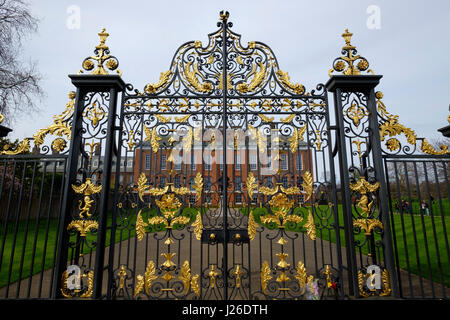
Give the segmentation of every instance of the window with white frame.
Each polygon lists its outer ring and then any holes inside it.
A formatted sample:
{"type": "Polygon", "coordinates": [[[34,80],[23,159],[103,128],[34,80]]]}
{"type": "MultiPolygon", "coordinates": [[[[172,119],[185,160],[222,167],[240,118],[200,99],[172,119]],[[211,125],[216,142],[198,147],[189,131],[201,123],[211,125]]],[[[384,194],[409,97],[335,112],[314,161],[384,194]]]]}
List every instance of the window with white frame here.
{"type": "Polygon", "coordinates": [[[281,170],[288,170],[288,167],[287,154],[282,154],[280,155],[281,159],[281,170]]]}
{"type": "Polygon", "coordinates": [[[166,170],[167,168],[166,159],[167,161],[167,156],[163,154],[161,156],[161,164],[160,169],[162,170],[166,170]]]}
{"type": "MultiPolygon", "coordinates": [[[[145,154],[145,170],[150,170],[151,166],[151,155],[147,154],[146,156],[145,154]]],[[[124,162],[125,164],[125,161],[124,162]]]]}
{"type": "Polygon", "coordinates": [[[300,153],[297,153],[296,156],[296,170],[299,171],[303,169],[302,156],[300,153]]]}
{"type": "Polygon", "coordinates": [[[250,169],[253,170],[257,170],[257,156],[255,155],[251,155],[250,158],[250,169]]]}

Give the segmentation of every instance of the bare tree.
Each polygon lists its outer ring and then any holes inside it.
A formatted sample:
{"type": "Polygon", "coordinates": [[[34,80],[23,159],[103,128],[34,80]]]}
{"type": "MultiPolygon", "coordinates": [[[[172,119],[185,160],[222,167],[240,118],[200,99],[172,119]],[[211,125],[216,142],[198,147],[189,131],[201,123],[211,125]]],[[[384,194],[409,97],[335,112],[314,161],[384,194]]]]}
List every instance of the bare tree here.
{"type": "Polygon", "coordinates": [[[4,115],[7,122],[10,124],[12,119],[16,118],[17,112],[24,111],[37,111],[38,107],[36,102],[42,99],[44,94],[40,86],[41,77],[36,68],[36,63],[30,61],[26,62],[21,58],[22,47],[22,43],[28,35],[37,32],[38,19],[31,15],[29,5],[26,0],[0,0],[0,112],[4,115]]]}

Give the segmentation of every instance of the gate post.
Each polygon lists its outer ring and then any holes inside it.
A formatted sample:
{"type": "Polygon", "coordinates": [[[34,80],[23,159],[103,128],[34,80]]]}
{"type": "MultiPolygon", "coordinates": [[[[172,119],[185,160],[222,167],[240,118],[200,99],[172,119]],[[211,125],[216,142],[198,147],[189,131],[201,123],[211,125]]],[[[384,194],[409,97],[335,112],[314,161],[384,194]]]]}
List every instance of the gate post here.
{"type": "Polygon", "coordinates": [[[104,256],[108,202],[111,176],[112,148],[114,143],[117,102],[117,94],[124,90],[125,84],[119,75],[70,75],[72,82],[77,88],[77,93],[73,116],[71,145],[70,147],[62,210],[62,220],[60,232],[60,245],[58,252],[55,287],[54,293],[55,297],[61,297],[61,278],[67,266],[69,246],[69,233],[67,229],[71,221],[75,219],[73,199],[75,195],[72,185],[76,184],[77,176],[81,167],[91,166],[82,159],[86,140],[96,138],[88,136],[83,126],[83,115],[90,102],[86,103],[86,96],[98,93],[105,93],[109,95],[109,104],[105,113],[107,117],[102,129],[107,136],[99,139],[100,147],[104,156],[104,163],[101,169],[101,190],[98,204],[97,237],[93,275],[92,298],[100,298],[104,266],[104,256]]]}
{"type": "Polygon", "coordinates": [[[333,92],[336,118],[338,155],[340,169],[343,216],[344,220],[350,294],[356,297],[366,297],[374,295],[384,296],[391,295],[399,297],[395,268],[387,198],[387,188],[381,156],[381,147],[374,89],[378,84],[382,75],[361,75],[361,71],[368,70],[369,64],[365,58],[360,56],[350,42],[352,34],[347,31],[342,36],[347,44],[342,48],[343,57],[336,58],[329,73],[330,78],[326,85],[328,91],[333,92]],[[342,75],[331,75],[333,71],[342,72],[342,75]],[[377,249],[381,256],[376,257],[377,249]]]}
{"type": "Polygon", "coordinates": [[[398,298],[398,292],[395,269],[387,197],[387,188],[382,163],[380,139],[374,89],[378,85],[381,75],[334,75],[326,84],[327,90],[334,93],[334,100],[338,138],[338,153],[341,181],[342,204],[346,234],[347,259],[349,270],[349,279],[350,293],[354,294],[356,298],[363,297],[367,294],[363,289],[366,283],[360,279],[366,276],[361,270],[365,267],[364,258],[360,257],[363,262],[358,268],[355,236],[363,231],[367,241],[372,242],[368,244],[368,256],[366,264],[370,261],[374,264],[384,261],[385,267],[389,275],[390,287],[394,296],[398,298]],[[373,244],[375,232],[381,233],[381,237],[383,257],[376,257],[373,244]]]}
{"type": "Polygon", "coordinates": [[[94,69],[94,64],[90,59],[96,60],[98,64],[96,69],[90,74],[69,75],[73,84],[77,89],[72,121],[71,140],[65,182],[59,234],[60,241],[57,253],[55,279],[52,294],[52,298],[70,297],[99,298],[101,294],[104,266],[104,256],[106,237],[108,201],[110,189],[113,148],[116,130],[117,100],[118,93],[124,90],[125,84],[120,75],[109,74],[102,65],[107,60],[106,67],[111,70],[115,70],[118,65],[117,59],[109,54],[109,48],[104,44],[108,35],[104,29],[99,33],[100,39],[100,44],[96,46],[95,57],[86,58],[83,63],[83,69],[88,70],[94,69]],[[90,257],[89,266],[93,264],[93,270],[89,270],[82,274],[76,274],[79,282],[83,276],[86,280],[85,288],[71,290],[63,280],[69,275],[65,272],[70,258],[77,262],[80,257],[69,256],[69,251],[71,247],[69,231],[77,234],[76,253],[81,243],[88,244],[87,235],[96,235],[96,241],[90,243],[96,247],[91,248],[94,257],[90,257]],[[83,199],[76,204],[74,199],[77,195],[83,199]],[[94,158],[98,161],[96,167],[93,163],[94,158]],[[103,165],[99,164],[103,156],[103,165]]]}

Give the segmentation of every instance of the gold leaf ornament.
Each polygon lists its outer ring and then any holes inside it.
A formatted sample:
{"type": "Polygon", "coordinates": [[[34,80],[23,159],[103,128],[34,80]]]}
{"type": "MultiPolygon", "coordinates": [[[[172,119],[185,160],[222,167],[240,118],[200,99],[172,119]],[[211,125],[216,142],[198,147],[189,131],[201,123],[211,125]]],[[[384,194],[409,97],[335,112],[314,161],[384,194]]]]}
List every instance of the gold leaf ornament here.
{"type": "Polygon", "coordinates": [[[136,234],[139,241],[141,241],[143,238],[146,232],[145,228],[149,225],[148,224],[144,222],[144,221],[141,215],[142,209],[138,213],[136,221],[136,225],[135,230],[136,228],[136,234]]]}

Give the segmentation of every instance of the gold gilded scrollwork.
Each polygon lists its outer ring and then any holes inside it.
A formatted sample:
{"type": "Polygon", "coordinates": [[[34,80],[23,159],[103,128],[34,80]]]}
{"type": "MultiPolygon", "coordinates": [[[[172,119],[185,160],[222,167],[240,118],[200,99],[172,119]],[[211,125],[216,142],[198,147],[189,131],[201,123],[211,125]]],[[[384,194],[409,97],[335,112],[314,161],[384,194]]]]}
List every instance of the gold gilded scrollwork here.
{"type": "Polygon", "coordinates": [[[198,75],[203,81],[203,75],[199,72],[198,67],[198,63],[196,63],[188,62],[185,66],[183,70],[184,71],[184,75],[189,84],[197,91],[201,92],[202,93],[208,93],[212,91],[213,90],[213,86],[211,82],[205,81],[204,82],[200,84],[200,83],[197,77],[198,75]],[[191,64],[192,66],[192,72],[191,69],[191,64]]]}
{"type": "Polygon", "coordinates": [[[171,70],[169,70],[165,72],[161,72],[159,80],[156,84],[147,84],[144,89],[146,93],[150,94],[154,94],[155,93],[160,89],[166,86],[167,84],[170,80],[173,73],[171,70]]]}
{"type": "Polygon", "coordinates": [[[305,92],[305,87],[301,84],[296,84],[292,83],[288,74],[288,72],[283,72],[282,70],[278,70],[276,73],[276,74],[281,82],[283,84],[291,90],[296,94],[301,95],[305,92]]]}
{"type": "Polygon", "coordinates": [[[237,90],[241,93],[246,93],[251,92],[258,88],[261,84],[265,78],[266,72],[266,66],[261,62],[259,62],[258,67],[259,67],[259,71],[257,71],[257,67],[256,64],[254,64],[251,72],[247,75],[247,79],[253,76],[253,78],[250,82],[248,85],[245,81],[237,85],[237,90]]]}

